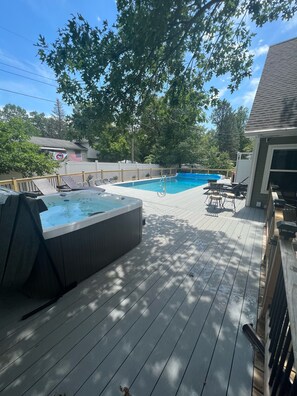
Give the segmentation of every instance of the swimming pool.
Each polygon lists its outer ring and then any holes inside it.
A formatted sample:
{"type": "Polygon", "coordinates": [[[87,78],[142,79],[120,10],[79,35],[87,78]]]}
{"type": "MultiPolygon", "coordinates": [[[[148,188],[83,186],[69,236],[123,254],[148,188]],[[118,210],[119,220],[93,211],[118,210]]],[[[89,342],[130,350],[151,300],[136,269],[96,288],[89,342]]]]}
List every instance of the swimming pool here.
{"type": "MultiPolygon", "coordinates": [[[[217,174],[209,174],[187,173],[180,173],[173,177],[166,177],[166,193],[170,194],[174,194],[182,192],[202,185],[207,184],[209,179],[213,179],[217,180],[221,179],[221,175],[217,174]]],[[[125,183],[118,184],[118,186],[150,191],[157,192],[162,192],[163,183],[162,179],[153,179],[151,180],[137,181],[133,182],[125,183]]]]}

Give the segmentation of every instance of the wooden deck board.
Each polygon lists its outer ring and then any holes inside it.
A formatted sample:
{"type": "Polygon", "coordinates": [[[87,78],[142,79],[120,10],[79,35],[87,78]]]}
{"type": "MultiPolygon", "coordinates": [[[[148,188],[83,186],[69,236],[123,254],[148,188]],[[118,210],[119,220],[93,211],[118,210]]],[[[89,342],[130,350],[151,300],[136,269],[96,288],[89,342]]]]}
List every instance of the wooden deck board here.
{"type": "MultiPolygon", "coordinates": [[[[192,286],[193,282],[190,277],[189,281],[186,277],[184,282],[180,284],[178,292],[179,296],[177,299],[176,303],[174,303],[170,300],[164,309],[158,317],[159,319],[156,325],[158,330],[162,329],[161,322],[163,320],[168,321],[169,315],[167,311],[172,311],[171,314],[173,315],[177,312],[183,313],[182,309],[180,307],[185,296],[184,284],[192,286]]],[[[210,273],[209,263],[212,253],[210,248],[207,253],[206,257],[200,258],[199,263],[200,271],[203,266],[207,265],[207,268],[205,269],[202,284],[206,283],[210,273]]],[[[128,352],[120,346],[113,354],[113,357],[111,357],[111,361],[115,362],[117,360],[122,356],[123,360],[128,352]]],[[[95,382],[90,378],[86,387],[83,388],[82,393],[88,393],[92,387],[97,386],[95,382]]],[[[147,335],[145,343],[150,342],[150,335],[147,335]]],[[[107,375],[100,375],[105,380],[107,379],[107,375]]],[[[190,304],[186,303],[184,306],[189,309],[190,304]]],[[[132,363],[134,367],[133,373],[135,373],[135,364],[132,363]]],[[[174,337],[167,337],[167,339],[174,339],[174,337]]],[[[101,372],[102,368],[100,367],[97,371],[101,372]]],[[[192,266],[189,271],[193,272],[192,266]]],[[[131,348],[132,339],[129,343],[131,348]]],[[[177,327],[173,324],[173,328],[177,327]]],[[[110,366],[107,362],[107,367],[110,366]]],[[[179,334],[177,331],[175,335],[179,334]]],[[[95,377],[96,373],[92,376],[95,377]]],[[[185,317],[187,315],[184,312],[185,317]]],[[[142,358],[143,356],[142,352],[141,354],[142,358]]],[[[168,328],[171,329],[171,326],[168,328]]],[[[134,340],[134,337],[131,338],[134,340]]],[[[115,367],[113,362],[114,369],[115,367]]],[[[196,261],[196,265],[198,264],[196,261]]],[[[102,385],[100,382],[100,386],[102,385]]]]}
{"type": "Polygon", "coordinates": [[[229,210],[218,210],[206,205],[202,187],[162,198],[153,193],[109,186],[110,191],[142,198],[144,202],[144,215],[146,222],[142,243],[137,247],[92,277],[83,282],[57,302],[53,307],[23,322],[14,322],[20,307],[8,317],[0,331],[0,393],[4,395],[85,394],[110,396],[119,393],[119,386],[129,386],[133,395],[210,395],[214,394],[247,395],[251,390],[252,349],[241,332],[241,327],[245,320],[254,321],[258,294],[263,214],[261,210],[244,207],[244,201],[238,200],[236,214],[229,210]]]}

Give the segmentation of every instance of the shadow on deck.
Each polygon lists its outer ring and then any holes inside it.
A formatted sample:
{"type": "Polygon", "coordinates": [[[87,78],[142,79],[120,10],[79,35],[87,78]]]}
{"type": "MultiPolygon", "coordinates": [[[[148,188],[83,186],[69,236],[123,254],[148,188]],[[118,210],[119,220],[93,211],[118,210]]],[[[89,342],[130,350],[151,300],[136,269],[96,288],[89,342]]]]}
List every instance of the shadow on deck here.
{"type": "MultiPolygon", "coordinates": [[[[133,396],[158,395],[250,395],[252,387],[253,350],[241,331],[242,324],[256,322],[262,242],[262,212],[243,207],[228,218],[223,211],[216,216],[206,211],[193,211],[153,202],[145,202],[146,226],[141,244],[109,266],[80,284],[49,309],[23,322],[15,322],[16,316],[12,308],[0,332],[0,393],[4,395],[38,395],[51,394],[112,395],[121,394],[119,386],[128,386],[133,396]]],[[[18,314],[25,309],[17,306],[18,314]]]]}

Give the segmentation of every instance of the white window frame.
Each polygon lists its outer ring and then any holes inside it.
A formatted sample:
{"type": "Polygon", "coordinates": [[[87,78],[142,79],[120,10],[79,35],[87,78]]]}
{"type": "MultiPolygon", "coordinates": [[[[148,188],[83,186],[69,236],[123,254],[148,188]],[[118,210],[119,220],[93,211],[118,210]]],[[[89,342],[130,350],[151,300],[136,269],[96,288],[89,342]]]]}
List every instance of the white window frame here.
{"type": "MultiPolygon", "coordinates": [[[[269,177],[271,171],[272,157],[273,159],[274,150],[288,150],[293,149],[297,150],[297,144],[281,144],[279,145],[271,145],[268,147],[265,166],[262,180],[261,191],[262,194],[267,194],[268,192],[267,188],[266,188],[268,183],[269,177]]],[[[295,170],[277,169],[276,172],[288,172],[297,173],[297,169],[295,170]]]]}

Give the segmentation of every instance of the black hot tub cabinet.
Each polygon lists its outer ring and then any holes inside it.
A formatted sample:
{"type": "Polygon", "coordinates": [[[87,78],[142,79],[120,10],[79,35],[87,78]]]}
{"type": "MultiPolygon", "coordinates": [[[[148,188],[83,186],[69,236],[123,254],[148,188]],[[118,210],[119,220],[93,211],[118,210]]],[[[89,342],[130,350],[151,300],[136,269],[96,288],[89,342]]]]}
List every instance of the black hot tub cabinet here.
{"type": "MultiPolygon", "coordinates": [[[[113,194],[80,191],[66,194],[67,201],[78,196],[85,197],[85,194],[91,194],[91,199],[97,199],[115,203],[115,207],[102,213],[93,214],[82,220],[72,223],[46,229],[43,233],[47,249],[41,244],[38,252],[37,259],[25,288],[29,294],[48,297],[56,295],[61,289],[53,270],[46,249],[49,253],[65,288],[74,282],[80,282],[109,264],[133,248],[142,241],[142,201],[134,198],[117,196],[113,194]]],[[[61,199],[58,194],[41,198],[46,202],[52,198],[61,199]]]]}

